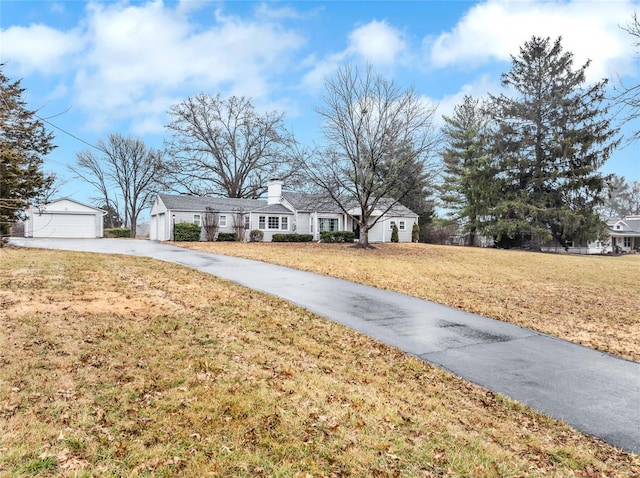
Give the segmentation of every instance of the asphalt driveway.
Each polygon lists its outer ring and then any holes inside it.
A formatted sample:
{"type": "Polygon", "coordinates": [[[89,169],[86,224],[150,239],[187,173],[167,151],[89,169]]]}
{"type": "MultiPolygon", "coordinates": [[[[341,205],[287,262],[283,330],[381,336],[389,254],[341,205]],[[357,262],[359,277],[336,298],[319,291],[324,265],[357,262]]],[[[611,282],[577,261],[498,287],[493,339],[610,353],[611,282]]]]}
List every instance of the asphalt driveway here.
{"type": "Polygon", "coordinates": [[[496,392],[506,395],[578,429],[628,451],[640,453],[640,363],[632,362],[520,327],[415,298],[316,274],[249,260],[194,251],[152,241],[112,239],[36,239],[12,238],[11,243],[19,246],[141,256],[181,264],[287,300],[310,311],[347,326],[496,392]]]}

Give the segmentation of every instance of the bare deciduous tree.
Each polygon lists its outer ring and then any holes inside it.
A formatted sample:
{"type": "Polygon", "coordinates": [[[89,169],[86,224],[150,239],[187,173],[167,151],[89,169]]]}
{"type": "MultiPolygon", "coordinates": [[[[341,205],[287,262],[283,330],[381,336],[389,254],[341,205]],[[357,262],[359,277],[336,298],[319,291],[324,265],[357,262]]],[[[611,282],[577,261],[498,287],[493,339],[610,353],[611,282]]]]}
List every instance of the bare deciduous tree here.
{"type": "Polygon", "coordinates": [[[166,145],[169,160],[165,164],[167,187],[178,190],[186,190],[195,195],[218,194],[233,198],[256,198],[265,192],[267,181],[273,177],[286,178],[297,172],[297,168],[293,167],[291,149],[295,142],[284,126],[284,115],[276,111],[261,114],[256,111],[249,98],[233,96],[227,99],[205,94],[198,94],[172,107],[169,112],[173,120],[167,127],[173,135],[166,145]]]}
{"type": "Polygon", "coordinates": [[[435,107],[416,95],[412,89],[403,89],[393,81],[388,81],[369,67],[361,71],[356,67],[346,66],[338,70],[334,78],[326,81],[326,90],[322,97],[323,105],[316,110],[323,120],[324,147],[309,156],[304,163],[310,179],[334,200],[346,214],[350,214],[359,226],[359,246],[369,247],[368,232],[382,216],[373,213],[377,210],[385,214],[419,185],[435,176],[435,158],[438,140],[434,123],[435,107]]]}
{"type": "Polygon", "coordinates": [[[213,209],[208,207],[205,212],[203,219],[203,229],[204,227],[206,241],[210,242],[215,241],[219,228],[219,216],[218,212],[213,209]]]}
{"type": "Polygon", "coordinates": [[[640,181],[635,181],[627,182],[624,177],[613,175],[608,182],[606,187],[607,197],[599,213],[606,217],[614,217],[619,218],[630,215],[635,215],[640,214],[640,181]]]}
{"type": "MultiPolygon", "coordinates": [[[[637,120],[640,116],[640,84],[628,85],[620,81],[615,87],[615,95],[613,98],[613,102],[618,105],[619,109],[618,114],[622,123],[626,123],[637,120]]],[[[640,20],[635,12],[630,22],[622,28],[632,36],[632,43],[636,51],[640,50],[640,20]]],[[[633,142],[640,139],[640,129],[635,128],[628,139],[628,142],[633,142]]]]}
{"type": "Polygon", "coordinates": [[[135,237],[137,220],[140,213],[151,203],[152,197],[157,191],[156,187],[161,169],[162,153],[156,149],[148,148],[142,140],[131,137],[124,137],[119,134],[110,134],[106,143],[100,139],[97,143],[97,148],[102,152],[102,156],[96,156],[93,151],[84,150],[77,153],[76,165],[72,169],[80,177],[86,180],[100,191],[107,204],[115,205],[114,200],[108,192],[115,187],[124,207],[124,221],[131,231],[131,237],[135,237]]]}
{"type": "MultiPolygon", "coordinates": [[[[115,212],[117,216],[121,215],[117,196],[111,194],[111,188],[103,164],[102,158],[97,157],[92,151],[87,150],[83,150],[76,153],[76,164],[68,167],[79,178],[93,186],[98,193],[97,197],[92,198],[92,200],[108,210],[110,209],[115,212]]],[[[107,227],[111,228],[116,227],[114,221],[113,214],[107,214],[107,227]]]]}
{"type": "Polygon", "coordinates": [[[232,227],[236,236],[236,240],[240,242],[245,240],[245,229],[246,231],[245,222],[245,216],[243,210],[239,210],[233,215],[232,220],[232,227]]]}

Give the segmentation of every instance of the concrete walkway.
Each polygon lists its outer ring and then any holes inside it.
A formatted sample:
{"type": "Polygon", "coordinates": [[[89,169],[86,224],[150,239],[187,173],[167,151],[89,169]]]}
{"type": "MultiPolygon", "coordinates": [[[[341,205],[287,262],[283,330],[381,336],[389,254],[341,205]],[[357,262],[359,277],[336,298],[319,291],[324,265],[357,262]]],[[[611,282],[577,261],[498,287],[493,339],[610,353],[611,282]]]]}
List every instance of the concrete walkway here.
{"type": "Polygon", "coordinates": [[[108,239],[86,240],[13,238],[10,243],[21,246],[143,256],[184,265],[287,300],[317,314],[347,326],[496,392],[506,395],[580,430],[630,452],[640,453],[640,364],[622,359],[533,331],[415,298],[320,275],[254,261],[193,251],[151,241],[108,239]]]}

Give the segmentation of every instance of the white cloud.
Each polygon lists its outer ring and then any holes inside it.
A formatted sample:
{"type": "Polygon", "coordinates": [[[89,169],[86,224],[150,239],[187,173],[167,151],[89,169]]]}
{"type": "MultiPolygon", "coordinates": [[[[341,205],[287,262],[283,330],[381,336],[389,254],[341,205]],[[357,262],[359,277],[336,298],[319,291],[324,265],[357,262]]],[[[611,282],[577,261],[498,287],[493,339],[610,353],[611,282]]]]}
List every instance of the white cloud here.
{"type": "Polygon", "coordinates": [[[304,75],[302,83],[304,87],[316,91],[324,85],[325,80],[336,72],[338,68],[346,62],[357,60],[362,60],[377,67],[383,66],[389,67],[399,62],[407,47],[400,32],[390,26],[385,22],[380,22],[374,20],[353,30],[349,35],[349,43],[345,49],[327,56],[323,59],[315,61],[311,70],[304,75]]]}
{"type": "Polygon", "coordinates": [[[347,52],[338,52],[340,53],[333,54],[322,60],[316,61],[313,68],[304,75],[302,82],[306,89],[316,92],[324,86],[326,80],[335,74],[339,67],[347,60],[348,56],[347,52]]]}
{"type": "Polygon", "coordinates": [[[533,36],[556,38],[562,36],[564,49],[574,53],[576,68],[590,59],[591,65],[587,72],[588,78],[594,80],[609,77],[618,72],[629,72],[632,68],[632,46],[628,34],[619,27],[628,23],[635,8],[632,2],[623,0],[612,2],[575,0],[567,2],[490,0],[472,7],[453,29],[435,38],[425,40],[434,67],[441,68],[455,66],[462,68],[475,66],[493,60],[510,61],[510,55],[517,56],[522,45],[533,36]]]}
{"type": "Polygon", "coordinates": [[[213,21],[209,27],[196,26],[184,9],[172,9],[159,2],[141,4],[116,4],[94,3],[88,5],[84,19],[86,47],[78,59],[74,84],[75,104],[90,112],[93,119],[86,126],[96,130],[104,127],[109,117],[115,121],[130,118],[140,122],[140,127],[147,132],[163,127],[164,116],[169,106],[166,99],[185,92],[201,92],[231,94],[259,97],[272,93],[272,84],[280,73],[289,66],[289,59],[300,47],[304,41],[299,35],[272,23],[226,16],[221,11],[209,12],[213,21]],[[158,118],[156,128],[152,124],[152,118],[158,118]]]}
{"type": "Polygon", "coordinates": [[[439,105],[436,112],[436,122],[439,127],[444,124],[441,116],[451,116],[456,106],[462,104],[465,96],[471,96],[477,99],[488,99],[489,94],[497,95],[504,90],[498,81],[488,75],[483,75],[470,83],[465,83],[457,92],[443,97],[438,101],[433,101],[439,105]]]}
{"type": "Polygon", "coordinates": [[[1,62],[10,61],[13,67],[22,75],[26,75],[36,71],[40,71],[48,74],[63,71],[68,68],[71,57],[81,51],[84,47],[84,40],[79,31],[75,29],[68,32],[63,32],[41,24],[33,24],[27,27],[19,26],[13,26],[0,31],[2,41],[1,62]]]}
{"type": "Polygon", "coordinates": [[[374,21],[355,29],[349,36],[350,44],[348,50],[360,56],[368,62],[374,65],[387,65],[392,64],[398,61],[399,57],[405,49],[406,45],[400,32],[384,22],[374,21]]]}

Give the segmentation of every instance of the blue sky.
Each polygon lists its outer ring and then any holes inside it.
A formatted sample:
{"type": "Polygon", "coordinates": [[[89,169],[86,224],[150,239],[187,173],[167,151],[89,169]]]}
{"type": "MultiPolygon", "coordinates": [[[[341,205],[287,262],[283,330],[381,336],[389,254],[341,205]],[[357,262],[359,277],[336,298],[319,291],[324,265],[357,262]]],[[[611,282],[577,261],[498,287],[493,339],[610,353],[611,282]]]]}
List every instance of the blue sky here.
{"type": "MultiPolygon", "coordinates": [[[[289,128],[303,144],[319,140],[319,121],[314,109],[318,105],[324,79],[344,63],[371,64],[377,71],[407,87],[411,86],[427,100],[437,105],[437,115],[449,115],[465,93],[480,97],[501,92],[500,74],[510,69],[510,58],[530,36],[562,36],[565,49],[574,52],[577,66],[591,59],[587,80],[594,82],[606,77],[616,84],[620,77],[627,85],[640,83],[637,57],[631,36],[620,27],[629,23],[640,2],[623,0],[561,1],[494,0],[480,1],[368,1],[226,2],[193,0],[177,1],[1,1],[0,6],[0,62],[6,62],[4,73],[12,79],[21,79],[29,106],[59,128],[91,144],[113,132],[144,138],[149,146],[162,147],[169,107],[199,92],[250,96],[258,109],[284,111],[289,128]]],[[[76,152],[90,146],[52,127],[58,147],[46,160],[46,169],[66,180],[59,193],[89,203],[95,193],[65,167],[75,161],[76,152]]],[[[633,144],[615,152],[603,170],[623,175],[629,180],[640,180],[639,145],[633,144]]],[[[640,122],[624,127],[640,129],[640,122]]]]}

